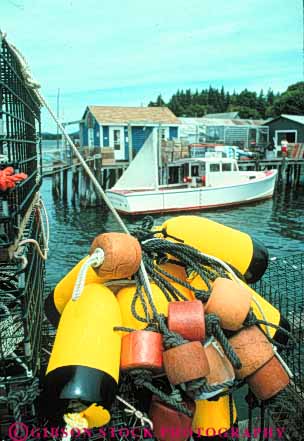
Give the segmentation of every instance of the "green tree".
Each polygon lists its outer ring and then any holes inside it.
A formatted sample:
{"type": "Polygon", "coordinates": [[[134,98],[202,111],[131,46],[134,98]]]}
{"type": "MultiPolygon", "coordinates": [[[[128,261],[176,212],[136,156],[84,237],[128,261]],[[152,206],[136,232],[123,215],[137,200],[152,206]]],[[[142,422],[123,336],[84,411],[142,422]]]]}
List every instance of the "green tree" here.
{"type": "Polygon", "coordinates": [[[274,112],[274,116],[278,116],[282,114],[304,115],[304,82],[298,82],[288,87],[287,90],[275,99],[273,107],[274,112]]]}
{"type": "Polygon", "coordinates": [[[258,113],[260,118],[265,118],[266,108],[266,101],[265,99],[263,90],[261,90],[259,95],[257,99],[257,102],[256,109],[258,113]]]}

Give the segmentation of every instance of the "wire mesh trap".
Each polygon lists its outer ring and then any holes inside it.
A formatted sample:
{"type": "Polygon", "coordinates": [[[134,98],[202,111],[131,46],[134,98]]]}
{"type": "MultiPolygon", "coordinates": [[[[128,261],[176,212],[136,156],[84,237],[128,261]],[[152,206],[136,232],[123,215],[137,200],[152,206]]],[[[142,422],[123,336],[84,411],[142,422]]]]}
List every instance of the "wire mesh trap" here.
{"type": "Polygon", "coordinates": [[[41,184],[41,147],[40,134],[41,130],[40,117],[40,105],[36,96],[31,89],[26,86],[20,64],[7,43],[0,35],[0,172],[12,167],[14,173],[24,173],[27,177],[16,183],[13,188],[6,188],[5,182],[1,181],[0,200],[0,258],[3,252],[2,261],[6,255],[4,250],[16,240],[21,222],[41,184]]]}

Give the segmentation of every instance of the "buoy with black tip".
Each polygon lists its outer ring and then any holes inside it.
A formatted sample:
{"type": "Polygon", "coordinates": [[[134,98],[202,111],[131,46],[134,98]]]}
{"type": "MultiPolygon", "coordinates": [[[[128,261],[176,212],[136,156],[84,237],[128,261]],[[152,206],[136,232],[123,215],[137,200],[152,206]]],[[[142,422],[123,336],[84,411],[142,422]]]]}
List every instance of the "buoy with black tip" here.
{"type": "Polygon", "coordinates": [[[257,281],[262,277],[268,266],[268,251],[264,245],[250,236],[248,234],[216,222],[209,219],[197,216],[178,216],[165,221],[160,228],[167,240],[174,241],[171,236],[181,240],[184,244],[189,245],[207,254],[221,259],[239,271],[244,277],[247,283],[253,283],[257,281]]]}
{"type": "Polygon", "coordinates": [[[90,254],[83,259],[58,283],[54,290],[47,298],[45,304],[45,313],[50,322],[57,328],[60,317],[67,303],[72,296],[75,284],[82,267],[86,264],[97,248],[101,249],[104,254],[103,261],[101,265],[94,267],[89,266],[86,273],[84,285],[91,283],[102,283],[108,280],[114,280],[128,278],[132,276],[139,268],[141,260],[141,248],[137,239],[127,234],[121,233],[104,233],[96,237],[91,245],[90,254]]]}
{"type": "Polygon", "coordinates": [[[237,418],[237,413],[235,404],[233,400],[232,401],[233,411],[232,409],[233,421],[230,421],[230,411],[229,396],[226,395],[215,401],[203,400],[196,400],[195,402],[196,406],[194,416],[192,423],[192,427],[194,434],[194,439],[206,440],[215,439],[213,440],[225,438],[225,436],[236,422],[237,418]]]}
{"type": "Polygon", "coordinates": [[[70,299],[61,316],[44,383],[44,398],[48,400],[50,404],[49,411],[66,413],[71,401],[76,400],[88,407],[95,403],[105,409],[109,410],[115,398],[119,376],[121,345],[121,337],[118,331],[114,331],[114,327],[121,326],[121,315],[119,305],[115,296],[109,289],[100,284],[90,284],[85,286],[80,296],[77,300],[70,299]]]}

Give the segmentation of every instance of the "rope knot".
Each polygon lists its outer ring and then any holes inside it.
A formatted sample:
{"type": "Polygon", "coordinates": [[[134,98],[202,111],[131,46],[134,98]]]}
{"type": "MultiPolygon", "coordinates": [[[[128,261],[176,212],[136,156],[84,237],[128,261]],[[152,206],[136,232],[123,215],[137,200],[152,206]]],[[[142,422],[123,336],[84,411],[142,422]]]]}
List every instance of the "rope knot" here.
{"type": "Polygon", "coordinates": [[[173,347],[179,346],[188,342],[188,340],[186,340],[179,334],[168,330],[168,329],[165,322],[165,318],[162,314],[159,317],[159,327],[160,331],[163,335],[163,341],[165,349],[175,348],[173,347]]]}
{"type": "Polygon", "coordinates": [[[220,321],[219,317],[215,314],[207,314],[205,318],[205,319],[207,334],[212,335],[214,334],[216,328],[220,327],[220,321]]]}
{"type": "Polygon", "coordinates": [[[194,292],[196,299],[197,299],[203,302],[206,302],[209,298],[209,294],[208,292],[203,290],[198,290],[198,289],[194,292]]]}

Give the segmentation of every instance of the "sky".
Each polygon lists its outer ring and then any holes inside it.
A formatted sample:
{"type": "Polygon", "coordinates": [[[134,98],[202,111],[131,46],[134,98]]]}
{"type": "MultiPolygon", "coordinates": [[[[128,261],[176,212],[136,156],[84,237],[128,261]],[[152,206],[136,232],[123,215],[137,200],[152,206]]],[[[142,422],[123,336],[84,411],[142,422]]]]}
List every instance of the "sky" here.
{"type": "MultiPolygon", "coordinates": [[[[81,119],[87,105],[108,105],[145,106],[160,93],[166,101],[179,89],[191,88],[192,90],[223,86],[230,91],[240,91],[246,88],[257,91],[270,89],[282,92],[291,84],[303,80],[303,23],[302,0],[79,0],[0,0],[0,30],[7,33],[7,37],[23,54],[29,63],[33,76],[41,85],[41,92],[56,112],[58,88],[60,96],[60,119],[65,122],[81,119]]],[[[42,130],[55,132],[56,128],[44,109],[42,115],[42,130]]]]}

